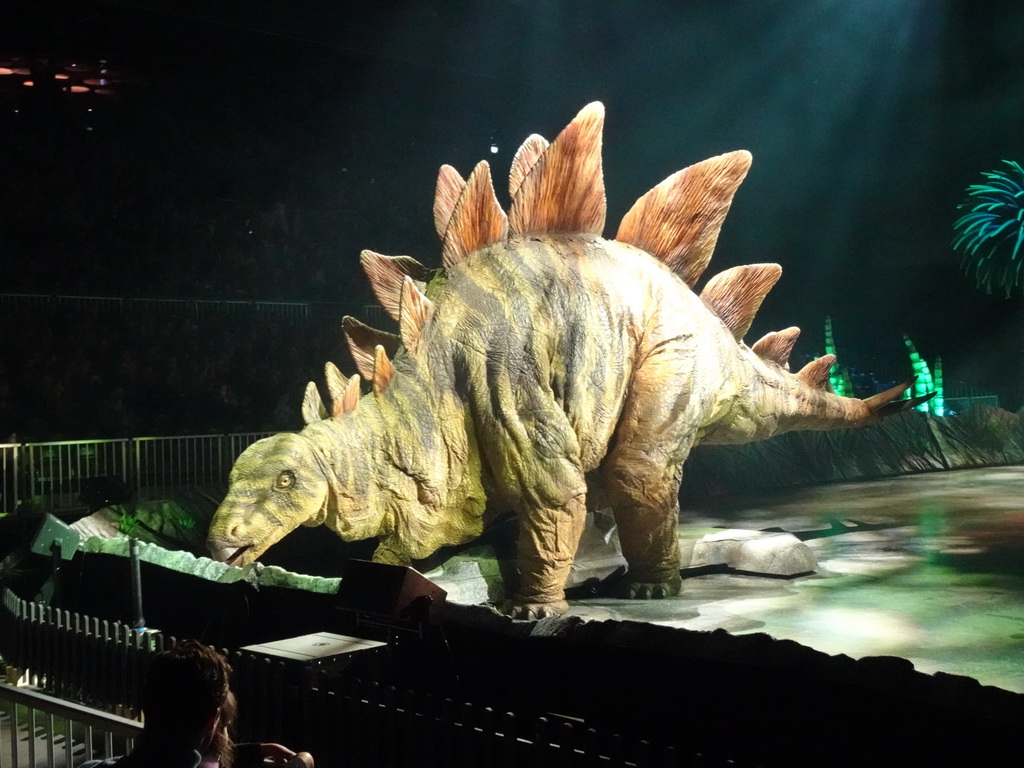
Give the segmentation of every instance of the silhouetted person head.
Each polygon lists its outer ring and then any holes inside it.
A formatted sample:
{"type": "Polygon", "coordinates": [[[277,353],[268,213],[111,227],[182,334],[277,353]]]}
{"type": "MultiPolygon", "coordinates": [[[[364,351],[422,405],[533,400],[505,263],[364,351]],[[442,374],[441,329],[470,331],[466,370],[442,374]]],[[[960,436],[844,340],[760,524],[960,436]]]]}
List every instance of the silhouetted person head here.
{"type": "Polygon", "coordinates": [[[168,650],[155,655],[151,662],[143,692],[144,741],[151,745],[193,749],[217,759],[223,767],[230,764],[231,744],[227,731],[234,721],[235,700],[229,686],[231,669],[226,660],[219,652],[197,641],[185,640],[168,650]]]}

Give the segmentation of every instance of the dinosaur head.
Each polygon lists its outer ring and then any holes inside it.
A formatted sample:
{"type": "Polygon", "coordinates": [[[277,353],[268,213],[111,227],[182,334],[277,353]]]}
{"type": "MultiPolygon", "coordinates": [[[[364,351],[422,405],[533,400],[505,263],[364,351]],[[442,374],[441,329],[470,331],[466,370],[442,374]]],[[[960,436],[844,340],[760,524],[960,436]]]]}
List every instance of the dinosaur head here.
{"type": "Polygon", "coordinates": [[[329,489],[328,468],[313,442],[300,434],[283,433],[257,441],[239,456],[230,474],[227,496],[216,511],[208,534],[207,547],[214,559],[241,566],[255,561],[271,546],[300,525],[316,525],[324,522],[329,489]]]}

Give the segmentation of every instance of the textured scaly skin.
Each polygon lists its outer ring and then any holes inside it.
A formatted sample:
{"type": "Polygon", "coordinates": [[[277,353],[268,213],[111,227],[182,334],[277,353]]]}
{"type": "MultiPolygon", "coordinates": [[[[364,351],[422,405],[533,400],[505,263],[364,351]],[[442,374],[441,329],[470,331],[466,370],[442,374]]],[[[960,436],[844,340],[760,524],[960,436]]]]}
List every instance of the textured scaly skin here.
{"type": "Polygon", "coordinates": [[[481,249],[449,270],[447,281],[427,289],[437,307],[414,352],[397,355],[394,380],[382,392],[363,396],[354,412],[312,423],[298,435],[278,435],[255,443],[239,458],[231,474],[229,492],[210,528],[209,547],[220,560],[248,546],[232,563],[248,564],[296,526],[326,524],[346,540],[380,537],[374,560],[402,564],[426,557],[440,547],[467,542],[482,532],[485,509],[518,511],[520,582],[514,605],[540,614],[565,610],[563,589],[584,523],[588,487],[612,507],[629,570],[630,594],[660,596],[677,593],[680,584],[676,529],[683,462],[696,442],[736,443],[762,439],[793,429],[826,429],[859,425],[870,418],[865,402],[815,389],[737,342],[719,318],[667,266],[638,248],[592,235],[519,236],[481,249]]]}

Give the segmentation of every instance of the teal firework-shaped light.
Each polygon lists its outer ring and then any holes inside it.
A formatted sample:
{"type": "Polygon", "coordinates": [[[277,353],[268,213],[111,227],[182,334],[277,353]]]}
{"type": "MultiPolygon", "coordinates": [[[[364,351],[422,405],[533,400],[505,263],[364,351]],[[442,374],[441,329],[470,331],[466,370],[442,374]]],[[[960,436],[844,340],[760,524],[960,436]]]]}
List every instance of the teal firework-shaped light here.
{"type": "Polygon", "coordinates": [[[962,268],[969,274],[973,272],[978,286],[991,293],[994,287],[1001,287],[1008,298],[1013,289],[1021,285],[1021,272],[1024,261],[1024,170],[1017,162],[1003,160],[1007,168],[983,173],[987,182],[968,186],[967,198],[959,207],[966,210],[955,222],[953,248],[963,253],[962,268]]]}

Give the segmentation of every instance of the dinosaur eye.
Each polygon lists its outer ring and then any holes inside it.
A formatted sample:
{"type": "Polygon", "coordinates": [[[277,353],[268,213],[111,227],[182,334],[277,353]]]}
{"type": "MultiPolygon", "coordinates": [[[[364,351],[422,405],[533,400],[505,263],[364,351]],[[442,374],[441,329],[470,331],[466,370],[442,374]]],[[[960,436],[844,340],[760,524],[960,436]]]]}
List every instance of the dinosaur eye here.
{"type": "Polygon", "coordinates": [[[289,470],[285,470],[278,475],[275,482],[275,489],[289,489],[295,484],[295,477],[293,472],[289,470]]]}

